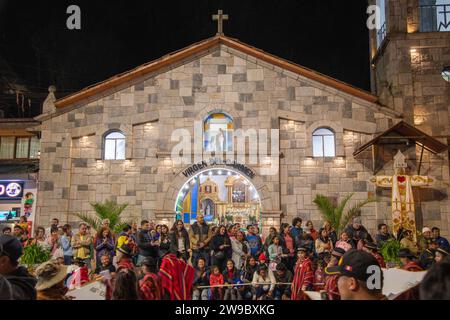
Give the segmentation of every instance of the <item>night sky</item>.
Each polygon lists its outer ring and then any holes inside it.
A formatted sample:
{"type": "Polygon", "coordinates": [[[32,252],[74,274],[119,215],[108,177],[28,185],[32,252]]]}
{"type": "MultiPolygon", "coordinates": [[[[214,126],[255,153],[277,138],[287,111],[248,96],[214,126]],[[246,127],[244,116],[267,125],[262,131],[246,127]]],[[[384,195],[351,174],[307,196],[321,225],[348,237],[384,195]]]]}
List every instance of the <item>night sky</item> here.
{"type": "MultiPolygon", "coordinates": [[[[330,0],[238,0],[192,0],[176,1],[172,0],[158,1],[126,0],[104,1],[94,0],[84,1],[44,0],[34,1],[12,0],[0,0],[0,60],[5,61],[18,77],[18,82],[27,86],[33,99],[33,114],[39,113],[40,98],[46,95],[49,84],[56,84],[59,97],[117,74],[214,35],[216,31],[216,23],[211,20],[211,15],[221,9],[231,17],[224,25],[224,34],[268,52],[369,91],[369,60],[368,31],[366,27],[366,2],[359,0],[334,1],[330,0]],[[81,30],[67,30],[66,25],[66,9],[71,3],[81,7],[81,30]]],[[[7,97],[2,92],[3,102],[7,97]]]]}

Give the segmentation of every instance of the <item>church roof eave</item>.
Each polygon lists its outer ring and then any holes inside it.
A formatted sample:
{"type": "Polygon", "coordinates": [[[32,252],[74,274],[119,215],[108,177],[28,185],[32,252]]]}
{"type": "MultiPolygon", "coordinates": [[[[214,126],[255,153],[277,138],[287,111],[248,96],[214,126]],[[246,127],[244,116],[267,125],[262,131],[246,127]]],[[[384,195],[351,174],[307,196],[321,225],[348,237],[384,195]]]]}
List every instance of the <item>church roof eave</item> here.
{"type": "Polygon", "coordinates": [[[114,76],[57,100],[54,105],[58,108],[63,108],[74,104],[133,80],[174,64],[194,55],[199,54],[215,46],[222,44],[260,60],[331,87],[373,104],[378,104],[378,97],[366,91],[341,81],[328,76],[265,52],[264,51],[234,39],[221,35],[219,35],[193,44],[178,51],[173,52],[153,61],[144,64],[123,73],[114,76]]]}

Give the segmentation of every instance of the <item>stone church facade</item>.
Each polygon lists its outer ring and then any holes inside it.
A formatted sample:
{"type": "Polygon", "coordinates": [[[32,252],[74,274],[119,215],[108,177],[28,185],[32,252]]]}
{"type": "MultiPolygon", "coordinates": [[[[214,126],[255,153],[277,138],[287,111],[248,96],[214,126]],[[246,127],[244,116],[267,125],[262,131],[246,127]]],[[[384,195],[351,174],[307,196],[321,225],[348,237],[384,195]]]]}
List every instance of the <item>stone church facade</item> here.
{"type": "MultiPolygon", "coordinates": [[[[352,155],[357,148],[404,119],[401,111],[379,104],[376,96],[310,70],[293,64],[235,40],[224,36],[216,36],[56,101],[51,96],[46,102],[43,113],[40,117],[42,134],[37,213],[37,225],[47,225],[52,217],[58,217],[61,221],[76,224],[77,220],[71,213],[93,211],[89,203],[109,199],[129,204],[124,214],[125,220],[138,222],[142,219],[153,219],[160,223],[170,223],[175,220],[174,207],[178,193],[188,179],[182,173],[190,165],[175,165],[169,155],[177,142],[170,141],[174,129],[185,128],[193,135],[194,121],[202,121],[214,111],[224,112],[232,117],[235,129],[279,129],[280,152],[279,169],[277,175],[260,175],[260,165],[248,165],[256,174],[251,180],[260,195],[262,224],[264,228],[290,221],[297,216],[313,221],[318,228],[323,222],[313,200],[317,193],[338,199],[350,193],[355,193],[350,204],[376,195],[380,201],[368,205],[361,210],[363,224],[375,233],[377,223],[390,222],[390,190],[379,190],[369,181],[373,175],[371,152],[362,152],[357,158],[352,155]],[[335,134],[335,157],[313,157],[312,134],[318,128],[330,128],[335,134]],[[112,130],[120,130],[126,137],[125,160],[103,160],[104,135],[112,130]]],[[[441,227],[443,236],[449,234],[450,201],[432,199],[424,205],[424,224],[441,227]]],[[[427,154],[422,165],[422,173],[437,177],[437,186],[443,193],[448,193],[448,160],[446,155],[431,155],[427,154]]],[[[393,170],[391,159],[387,159],[377,174],[391,174],[393,170]]],[[[415,169],[414,159],[407,163],[415,169]]]]}

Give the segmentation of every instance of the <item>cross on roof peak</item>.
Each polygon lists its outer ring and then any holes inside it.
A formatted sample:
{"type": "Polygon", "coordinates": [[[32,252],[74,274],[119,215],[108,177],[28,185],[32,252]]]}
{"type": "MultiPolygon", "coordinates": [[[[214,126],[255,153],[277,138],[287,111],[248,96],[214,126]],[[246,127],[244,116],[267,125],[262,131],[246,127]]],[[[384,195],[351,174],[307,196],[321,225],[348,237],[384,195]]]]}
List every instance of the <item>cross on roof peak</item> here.
{"type": "Polygon", "coordinates": [[[218,13],[213,15],[212,18],[213,21],[217,21],[217,31],[216,35],[220,35],[218,36],[224,35],[223,30],[223,22],[224,20],[228,20],[229,17],[228,14],[223,14],[223,12],[222,10],[218,10],[218,13]]]}

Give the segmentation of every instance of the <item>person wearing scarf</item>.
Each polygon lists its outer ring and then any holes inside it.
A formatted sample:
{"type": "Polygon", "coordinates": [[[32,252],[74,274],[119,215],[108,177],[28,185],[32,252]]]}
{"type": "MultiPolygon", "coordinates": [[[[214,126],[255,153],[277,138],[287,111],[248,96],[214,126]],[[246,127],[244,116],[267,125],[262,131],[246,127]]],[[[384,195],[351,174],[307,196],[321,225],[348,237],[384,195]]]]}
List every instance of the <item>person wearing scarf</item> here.
{"type": "Polygon", "coordinates": [[[309,253],[307,248],[303,247],[298,249],[298,259],[295,268],[291,291],[291,300],[305,300],[303,291],[311,291],[313,286],[314,274],[311,261],[309,257],[309,253]]]}

